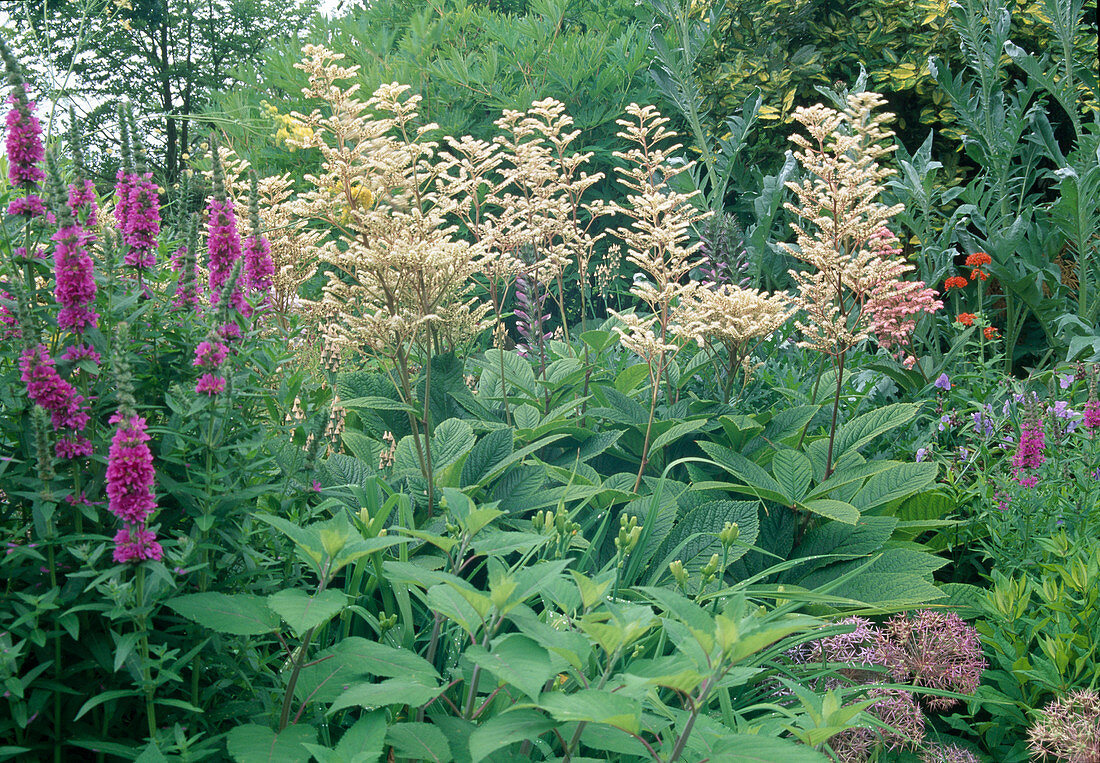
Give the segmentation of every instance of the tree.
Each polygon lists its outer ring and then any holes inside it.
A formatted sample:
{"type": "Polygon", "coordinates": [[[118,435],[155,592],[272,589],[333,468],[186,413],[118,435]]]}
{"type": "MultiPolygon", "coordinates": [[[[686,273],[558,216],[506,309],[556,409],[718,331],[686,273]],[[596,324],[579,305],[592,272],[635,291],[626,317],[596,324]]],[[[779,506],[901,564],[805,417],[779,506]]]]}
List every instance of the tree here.
{"type": "Polygon", "coordinates": [[[181,169],[181,158],[192,141],[191,124],[215,93],[234,83],[233,72],[239,65],[258,61],[269,45],[280,38],[295,38],[315,10],[317,0],[78,0],[74,2],[23,0],[22,8],[12,16],[16,26],[16,46],[25,54],[36,56],[47,72],[71,72],[71,77],[50,76],[46,84],[51,96],[63,94],[85,108],[85,134],[96,129],[113,114],[113,102],[128,97],[140,117],[158,119],[164,127],[144,135],[145,142],[160,149],[153,162],[169,184],[175,181],[181,169]]]}

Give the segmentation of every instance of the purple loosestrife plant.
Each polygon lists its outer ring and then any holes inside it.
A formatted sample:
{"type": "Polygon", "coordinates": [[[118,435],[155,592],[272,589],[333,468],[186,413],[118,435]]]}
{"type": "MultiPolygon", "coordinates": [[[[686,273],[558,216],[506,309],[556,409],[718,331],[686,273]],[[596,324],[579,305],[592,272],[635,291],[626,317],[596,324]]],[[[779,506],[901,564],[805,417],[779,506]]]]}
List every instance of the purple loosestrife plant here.
{"type": "MultiPolygon", "coordinates": [[[[211,155],[213,164],[213,181],[214,191],[207,205],[207,238],[209,285],[212,303],[218,302],[222,292],[242,255],[242,246],[232,201],[227,197],[224,181],[224,175],[216,144],[212,141],[211,155]]],[[[246,317],[250,315],[251,309],[239,287],[235,285],[228,299],[228,306],[246,317]]]]}
{"type": "Polygon", "coordinates": [[[176,257],[178,264],[177,284],[172,304],[174,308],[187,308],[196,313],[201,312],[199,293],[197,265],[197,254],[199,246],[200,226],[198,213],[194,213],[189,217],[186,228],[187,232],[184,245],[177,250],[176,257]]]}
{"type": "Polygon", "coordinates": [[[259,297],[260,305],[266,305],[270,298],[275,270],[271,255],[270,242],[261,234],[261,220],[259,206],[258,182],[254,172],[250,179],[251,189],[249,210],[250,234],[244,245],[244,254],[245,284],[250,294],[259,297]]]}

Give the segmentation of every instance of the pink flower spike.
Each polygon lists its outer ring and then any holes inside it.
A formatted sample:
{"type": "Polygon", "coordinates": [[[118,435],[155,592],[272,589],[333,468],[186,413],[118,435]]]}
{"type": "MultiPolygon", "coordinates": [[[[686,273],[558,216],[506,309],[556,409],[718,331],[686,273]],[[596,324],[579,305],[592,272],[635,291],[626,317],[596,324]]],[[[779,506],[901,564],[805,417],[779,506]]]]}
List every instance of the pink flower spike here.
{"type": "Polygon", "coordinates": [[[222,377],[209,373],[201,375],[195,387],[196,394],[205,394],[212,397],[224,391],[226,386],[226,380],[222,377]]]}

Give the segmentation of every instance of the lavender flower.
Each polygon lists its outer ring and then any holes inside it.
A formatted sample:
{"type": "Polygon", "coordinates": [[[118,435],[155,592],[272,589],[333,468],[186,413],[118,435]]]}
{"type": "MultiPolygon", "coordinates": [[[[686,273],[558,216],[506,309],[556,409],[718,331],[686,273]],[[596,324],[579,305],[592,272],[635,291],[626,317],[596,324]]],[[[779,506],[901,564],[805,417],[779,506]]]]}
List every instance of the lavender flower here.
{"type": "Polygon", "coordinates": [[[546,341],[553,335],[543,329],[550,318],[549,313],[544,313],[547,296],[545,290],[540,289],[537,280],[528,276],[519,276],[516,281],[516,297],[518,305],[514,311],[517,317],[516,328],[518,334],[523,338],[524,342],[517,345],[517,352],[524,357],[535,351],[541,353],[546,341]]]}
{"type": "Polygon", "coordinates": [[[974,424],[974,429],[977,434],[984,439],[989,439],[993,434],[995,427],[993,417],[992,405],[987,404],[984,409],[980,409],[970,414],[974,424]]]}
{"type": "Polygon", "coordinates": [[[951,389],[951,383],[949,377],[946,373],[941,373],[934,383],[934,387],[947,391],[951,389]]]}
{"type": "Polygon", "coordinates": [[[1058,374],[1060,388],[1064,390],[1069,389],[1072,385],[1075,378],[1073,374],[1058,374]]]}

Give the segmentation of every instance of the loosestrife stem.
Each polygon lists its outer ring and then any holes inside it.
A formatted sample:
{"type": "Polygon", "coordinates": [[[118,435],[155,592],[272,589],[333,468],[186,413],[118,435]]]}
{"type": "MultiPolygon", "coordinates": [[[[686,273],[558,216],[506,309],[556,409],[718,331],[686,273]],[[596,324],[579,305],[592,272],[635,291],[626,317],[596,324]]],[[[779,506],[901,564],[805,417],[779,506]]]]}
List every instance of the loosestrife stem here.
{"type": "Polygon", "coordinates": [[[140,632],[140,640],[142,659],[142,669],[143,689],[146,699],[146,714],[150,741],[155,741],[157,728],[154,696],[155,690],[151,675],[149,642],[144,590],[145,568],[142,564],[137,571],[136,582],[136,603],[139,609],[138,627],[140,632]]]}

